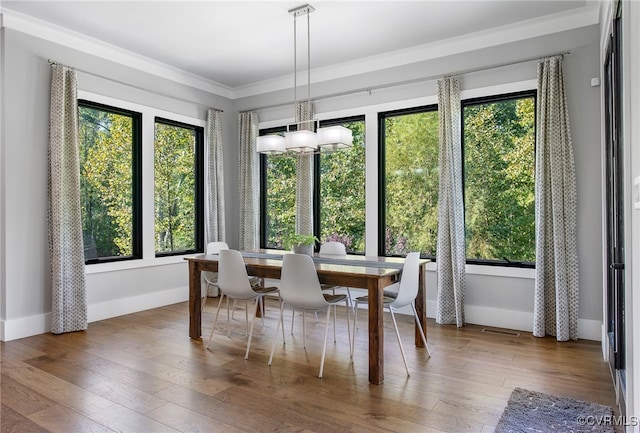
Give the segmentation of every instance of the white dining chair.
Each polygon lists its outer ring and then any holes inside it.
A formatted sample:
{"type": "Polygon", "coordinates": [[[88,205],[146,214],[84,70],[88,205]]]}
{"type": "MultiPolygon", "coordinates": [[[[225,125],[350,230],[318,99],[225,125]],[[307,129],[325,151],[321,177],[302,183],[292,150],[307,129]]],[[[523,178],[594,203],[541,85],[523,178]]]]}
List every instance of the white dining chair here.
{"type": "MultiPolygon", "coordinates": [[[[346,247],[343,243],[335,241],[328,241],[320,245],[319,254],[320,257],[337,258],[343,258],[347,255],[346,251],[346,247]]],[[[331,290],[334,295],[336,290],[337,289],[343,286],[332,285],[328,284],[321,284],[322,290],[331,290]]],[[[347,294],[347,298],[350,308],[354,308],[351,299],[351,293],[349,287],[345,287],[347,294]]],[[[335,321],[335,314],[334,316],[334,323],[335,321]]],[[[335,340],[335,334],[334,336],[334,342],[335,340]]],[[[335,329],[335,322],[334,327],[335,329]]]]}
{"type": "MultiPolygon", "coordinates": [[[[336,241],[329,241],[322,244],[318,253],[320,257],[333,257],[337,258],[346,257],[346,248],[344,244],[336,241]]],[[[334,295],[335,291],[339,286],[328,284],[321,284],[321,290],[331,290],[334,295]]],[[[295,315],[295,308],[292,311],[292,319],[290,333],[293,336],[293,331],[295,315]]],[[[350,292],[348,287],[346,287],[347,293],[347,297],[350,307],[352,307],[350,292]]],[[[336,341],[335,328],[335,313],[333,318],[334,322],[334,342],[336,341]]],[[[304,312],[303,314],[303,322],[305,319],[304,312]]],[[[316,320],[317,318],[317,312],[316,314],[316,320]]]]}
{"type": "MultiPolygon", "coordinates": [[[[415,308],[415,299],[418,293],[419,284],[420,252],[412,252],[407,255],[403,266],[401,278],[399,282],[385,288],[383,299],[383,306],[389,310],[391,316],[407,375],[410,376],[409,370],[404,349],[401,340],[394,312],[393,311],[410,304],[423,342],[429,357],[431,357],[425,334],[424,335],[422,324],[415,308]]],[[[354,337],[352,341],[351,355],[355,348],[355,339],[358,308],[358,303],[368,303],[368,296],[363,296],[355,298],[354,319],[354,337]]]]}
{"type": "MultiPolygon", "coordinates": [[[[335,295],[322,293],[316,269],[313,260],[310,256],[301,254],[286,254],[283,258],[280,286],[280,296],[281,300],[280,317],[275,332],[268,364],[271,366],[278,336],[279,327],[284,325],[284,311],[285,305],[304,311],[317,311],[326,310],[326,319],[324,340],[320,365],[319,377],[322,379],[330,317],[333,306],[344,300],[347,313],[347,327],[350,349],[352,348],[349,315],[349,306],[346,295],[342,294],[335,295]]],[[[303,345],[306,349],[306,335],[303,322],[303,345]]]]}
{"type": "MultiPolygon", "coordinates": [[[[205,282],[205,289],[202,298],[201,304],[201,308],[204,309],[205,304],[207,300],[208,296],[218,296],[218,294],[213,290],[217,291],[218,287],[218,272],[204,271],[206,272],[202,272],[205,282]]],[[[230,248],[226,242],[218,242],[208,242],[206,249],[206,255],[219,255],[220,250],[227,250],[230,248]]]]}
{"type": "MultiPolygon", "coordinates": [[[[278,287],[262,287],[252,286],[249,278],[243,258],[240,252],[235,250],[221,250],[219,254],[218,283],[218,287],[220,291],[220,298],[209,337],[206,347],[208,349],[211,342],[222,302],[224,297],[227,296],[227,325],[228,337],[230,337],[229,299],[246,301],[255,300],[255,306],[253,309],[251,324],[249,332],[245,356],[245,359],[248,359],[251,342],[257,309],[262,306],[264,296],[278,291],[278,287]]],[[[245,308],[245,315],[248,316],[248,308],[245,308]]],[[[264,312],[261,317],[264,326],[264,312]]]]}
{"type": "MultiPolygon", "coordinates": [[[[201,305],[201,309],[204,310],[204,307],[209,296],[213,297],[218,296],[218,273],[216,272],[206,271],[201,274],[203,274],[206,286],[202,298],[201,305]],[[214,288],[216,292],[213,292],[214,288]]],[[[220,251],[229,249],[227,242],[217,241],[207,243],[206,255],[213,255],[218,256],[220,251]]],[[[257,286],[261,284],[263,280],[258,277],[249,276],[251,286],[257,286]]],[[[232,314],[231,318],[233,319],[236,307],[236,300],[234,300],[232,308],[231,307],[232,314]]],[[[248,320],[247,319],[246,324],[248,329],[248,320]]],[[[247,309],[247,305],[245,305],[245,309],[247,309]]]]}

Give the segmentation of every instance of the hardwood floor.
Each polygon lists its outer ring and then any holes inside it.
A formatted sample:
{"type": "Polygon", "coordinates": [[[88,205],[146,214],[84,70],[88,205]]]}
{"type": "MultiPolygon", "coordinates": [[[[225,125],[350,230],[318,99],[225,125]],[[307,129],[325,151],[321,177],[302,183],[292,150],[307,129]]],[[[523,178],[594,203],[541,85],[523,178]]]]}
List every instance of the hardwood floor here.
{"type": "Polygon", "coordinates": [[[338,343],[333,344],[330,331],[323,379],[317,378],[323,335],[323,315],[307,315],[307,350],[302,349],[302,321],[296,316],[294,336],[289,335],[289,320],[285,320],[287,343],[284,347],[279,336],[272,367],[266,365],[276,324],[276,303],[269,302],[263,329],[257,320],[249,360],[243,360],[246,345],[244,305],[238,305],[230,339],[226,336],[226,313],[222,310],[210,350],[203,349],[213,320],[214,302],[208,302],[203,319],[204,340],[191,340],[188,336],[188,312],[186,302],[89,324],[88,331],[59,335],[45,334],[1,344],[1,432],[275,432],[492,432],[515,386],[615,406],[613,387],[607,365],[603,362],[599,343],[588,341],[557,343],[553,338],[535,338],[528,332],[517,336],[483,331],[483,327],[469,325],[460,329],[428,322],[428,337],[432,358],[413,346],[413,327],[410,316],[397,316],[412,376],[407,378],[390,320],[385,321],[385,384],[377,386],[368,384],[366,313],[360,314],[354,361],[350,364],[344,309],[338,311],[338,343]]]}

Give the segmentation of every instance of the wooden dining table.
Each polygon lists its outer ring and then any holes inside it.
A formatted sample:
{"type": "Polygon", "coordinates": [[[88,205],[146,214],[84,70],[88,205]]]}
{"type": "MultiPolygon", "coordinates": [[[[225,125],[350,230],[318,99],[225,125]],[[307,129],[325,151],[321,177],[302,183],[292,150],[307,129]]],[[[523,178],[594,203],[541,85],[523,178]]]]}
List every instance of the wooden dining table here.
{"type": "MultiPolygon", "coordinates": [[[[351,255],[328,258],[314,254],[314,260],[320,283],[339,286],[368,289],[369,381],[373,384],[382,384],[384,380],[384,344],[383,289],[399,280],[404,259],[395,257],[378,257],[351,255]]],[[[206,271],[216,272],[218,268],[218,256],[201,255],[187,258],[189,271],[189,336],[195,339],[201,337],[201,272],[206,271]]],[[[279,250],[264,250],[259,250],[243,252],[243,258],[249,275],[263,278],[280,279],[282,265],[282,256],[290,252],[279,250]]],[[[426,259],[421,259],[419,270],[419,288],[415,303],[416,309],[426,335],[425,281],[426,259]]],[[[416,346],[422,348],[423,344],[416,324],[414,341],[416,346]]]]}

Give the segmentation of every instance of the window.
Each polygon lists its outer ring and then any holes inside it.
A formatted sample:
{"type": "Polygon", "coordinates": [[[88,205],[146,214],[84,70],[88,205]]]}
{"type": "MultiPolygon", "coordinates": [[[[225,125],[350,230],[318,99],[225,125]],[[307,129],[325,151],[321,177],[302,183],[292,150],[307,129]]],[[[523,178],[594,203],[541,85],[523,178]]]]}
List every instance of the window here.
{"type": "Polygon", "coordinates": [[[319,223],[315,230],[321,242],[332,241],[337,241],[345,244],[347,251],[353,253],[364,254],[365,250],[365,148],[364,132],[365,123],[362,117],[343,119],[321,122],[321,127],[339,125],[352,129],[353,147],[332,152],[322,152],[316,160],[318,163],[315,170],[316,178],[316,185],[319,185],[319,194],[316,194],[317,201],[316,206],[319,218],[314,217],[314,221],[319,223]]]}
{"type": "Polygon", "coordinates": [[[380,180],[379,253],[384,256],[404,255],[412,251],[420,251],[422,256],[434,257],[437,243],[438,206],[438,190],[439,174],[438,170],[439,122],[437,106],[433,105],[379,114],[380,164],[380,180]]]}
{"type": "Polygon", "coordinates": [[[140,258],[142,254],[141,241],[141,184],[140,180],[141,166],[140,154],[141,150],[141,114],[80,99],[79,104],[79,121],[81,196],[83,235],[86,263],[140,258]]]}
{"type": "Polygon", "coordinates": [[[157,256],[171,255],[202,251],[203,233],[203,128],[156,117],[155,121],[154,156],[155,248],[157,256]]]}
{"type": "MultiPolygon", "coordinates": [[[[355,144],[350,148],[332,152],[324,152],[315,155],[314,166],[314,233],[321,241],[336,240],[344,243],[350,253],[364,253],[365,241],[365,173],[364,120],[363,116],[321,122],[321,126],[342,125],[352,130],[355,144]]],[[[282,248],[282,238],[295,232],[296,158],[289,155],[269,156],[261,155],[261,248],[282,248]]],[[[276,133],[284,134],[285,128],[261,129],[260,135],[276,133]]]]}
{"type": "MultiPolygon", "coordinates": [[[[295,232],[295,224],[296,206],[295,202],[296,178],[296,158],[285,156],[274,156],[260,155],[261,189],[261,247],[266,248],[283,248],[283,240],[286,236],[295,232]]],[[[284,135],[285,128],[273,128],[259,131],[261,135],[277,133],[284,135]]]]}
{"type": "Polygon", "coordinates": [[[466,254],[469,262],[509,264],[535,261],[535,186],[534,182],[535,160],[535,90],[521,93],[462,101],[463,133],[466,254]]]}

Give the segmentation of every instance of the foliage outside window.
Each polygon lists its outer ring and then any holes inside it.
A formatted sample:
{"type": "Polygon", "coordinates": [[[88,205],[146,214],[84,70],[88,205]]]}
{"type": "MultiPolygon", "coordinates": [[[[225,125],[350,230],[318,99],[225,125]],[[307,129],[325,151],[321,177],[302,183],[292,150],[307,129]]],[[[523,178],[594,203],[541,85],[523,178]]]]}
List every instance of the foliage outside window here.
{"type": "Polygon", "coordinates": [[[534,182],[535,160],[535,92],[465,101],[463,105],[463,129],[466,253],[468,260],[526,262],[535,262],[535,187],[534,182]]]}
{"type": "Polygon", "coordinates": [[[140,136],[141,114],[82,100],[79,104],[80,169],[81,177],[81,203],[85,262],[90,263],[141,257],[141,246],[139,233],[140,201],[139,185],[141,140],[140,136]]]}
{"type": "Polygon", "coordinates": [[[365,142],[364,130],[365,125],[363,120],[358,119],[351,121],[325,122],[320,126],[326,126],[339,124],[352,130],[353,134],[353,146],[349,148],[320,154],[320,172],[319,176],[320,192],[319,196],[320,232],[320,242],[337,241],[345,244],[347,251],[364,254],[365,250],[365,142]]]}
{"type": "Polygon", "coordinates": [[[155,209],[155,245],[156,255],[180,254],[188,252],[201,251],[201,236],[203,223],[202,212],[202,188],[201,173],[203,141],[203,132],[202,128],[163,119],[156,118],[155,127],[154,197],[155,209]]]}
{"type": "MultiPolygon", "coordinates": [[[[262,191],[261,199],[263,236],[265,248],[285,249],[284,239],[295,232],[295,224],[296,206],[295,202],[296,174],[296,158],[285,156],[271,156],[261,155],[262,191]]],[[[284,134],[284,128],[260,131],[262,135],[274,133],[284,134]]]]}
{"type": "Polygon", "coordinates": [[[439,119],[436,105],[379,114],[381,149],[382,196],[380,224],[384,230],[379,236],[380,247],[382,255],[404,255],[412,251],[420,251],[423,256],[434,257],[436,252],[438,216],[438,184],[439,180],[438,161],[438,131],[439,119]]]}

